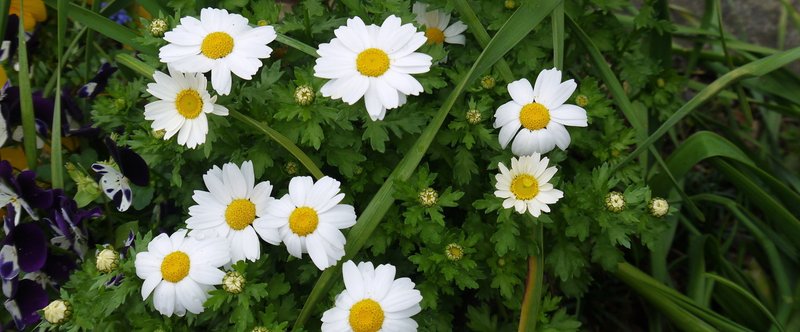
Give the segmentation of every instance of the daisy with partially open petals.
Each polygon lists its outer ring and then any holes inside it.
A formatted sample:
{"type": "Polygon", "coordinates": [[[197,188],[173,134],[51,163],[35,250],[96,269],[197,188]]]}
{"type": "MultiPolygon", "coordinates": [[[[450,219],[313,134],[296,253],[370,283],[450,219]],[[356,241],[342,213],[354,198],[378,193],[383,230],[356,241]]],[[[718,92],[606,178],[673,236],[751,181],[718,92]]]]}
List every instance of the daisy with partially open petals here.
{"type": "Polygon", "coordinates": [[[327,176],[320,179],[315,183],[310,176],[292,178],[289,185],[289,193],[278,200],[274,200],[268,204],[265,215],[256,220],[253,225],[258,234],[266,241],[276,245],[283,241],[286,245],[288,252],[293,256],[301,258],[303,253],[308,253],[315,265],[322,270],[334,265],[344,254],[345,238],[340,229],[348,228],[356,224],[356,215],[353,206],[339,203],[343,200],[344,194],[339,192],[340,182],[327,176]]]}
{"type": "Polygon", "coordinates": [[[501,128],[499,135],[500,144],[504,149],[513,138],[512,151],[517,156],[530,155],[534,153],[544,154],[550,151],[556,146],[563,150],[569,146],[571,139],[565,126],[576,126],[583,127],[587,126],[587,115],[585,110],[578,106],[565,103],[578,86],[572,79],[561,83],[562,74],[558,69],[544,70],[539,74],[533,87],[527,79],[522,79],[508,84],[508,90],[513,100],[500,106],[495,114],[494,128],[501,128]]]}
{"type": "Polygon", "coordinates": [[[337,28],[334,32],[337,37],[319,46],[314,75],[321,78],[330,79],[320,90],[323,96],[342,100],[350,105],[354,104],[363,97],[368,114],[373,121],[383,119],[387,109],[394,109],[405,103],[407,95],[417,95],[423,91],[423,86],[410,74],[421,74],[429,71],[433,58],[426,54],[414,52],[427,41],[426,37],[411,24],[401,25],[401,19],[391,14],[380,27],[373,24],[366,26],[359,16],[347,20],[347,25],[337,28]]]}
{"type": "Polygon", "coordinates": [[[440,44],[444,43],[465,45],[465,37],[463,33],[467,28],[466,24],[458,20],[450,26],[450,14],[443,11],[437,10],[427,11],[427,4],[418,2],[413,5],[412,10],[416,17],[417,23],[425,27],[425,35],[429,44],[440,44]]]}
{"type": "Polygon", "coordinates": [[[523,156],[518,159],[512,157],[510,170],[502,163],[497,163],[501,173],[496,175],[496,187],[495,196],[504,199],[502,204],[504,208],[514,207],[517,213],[523,214],[527,211],[536,218],[543,212],[550,212],[549,204],[553,204],[563,197],[563,192],[554,188],[549,182],[557,171],[557,167],[547,167],[550,160],[546,157],[540,159],[540,153],[534,153],[529,156],[523,156]]]}
{"type": "Polygon", "coordinates": [[[274,199],[270,196],[272,187],[269,181],[261,182],[256,185],[252,161],[245,161],[240,168],[232,163],[225,163],[221,169],[216,165],[205,174],[203,178],[208,191],[195,190],[192,198],[197,204],[189,208],[190,218],[186,219],[187,228],[191,230],[190,235],[197,238],[214,237],[222,237],[227,239],[230,247],[232,263],[242,260],[256,261],[260,256],[260,242],[257,234],[251,225],[257,217],[265,215],[267,203],[274,199]]]}
{"type": "Polygon", "coordinates": [[[169,66],[169,76],[161,72],[154,72],[155,83],[148,83],[147,92],[160,99],[145,105],[145,120],[152,120],[151,126],[152,130],[165,130],[164,140],[168,140],[176,134],[178,143],[192,149],[205,142],[208,131],[208,122],[206,114],[213,114],[227,117],[229,111],[226,107],[215,104],[217,96],[211,97],[206,89],[207,80],[202,73],[183,73],[176,71],[174,67],[169,66]]]}
{"type": "Polygon", "coordinates": [[[232,83],[231,73],[249,81],[262,65],[261,59],[269,58],[272,49],[266,45],[276,38],[274,28],[270,26],[250,27],[246,18],[238,14],[228,13],[225,9],[203,8],[199,20],[193,17],[183,17],[180,24],[170,31],[164,34],[164,39],[170,43],[160,49],[159,56],[162,62],[171,64],[180,71],[205,73],[211,71],[213,87],[219,95],[229,95],[232,83]]]}
{"type": "Polygon", "coordinates": [[[420,303],[422,299],[421,293],[414,288],[415,284],[408,278],[395,279],[396,268],[390,264],[378,265],[376,269],[371,262],[362,262],[357,265],[351,261],[343,263],[343,276],[346,289],[337,295],[334,307],[323,313],[321,331],[338,331],[372,332],[381,331],[417,331],[418,324],[410,317],[421,311],[420,303]]]}
{"type": "Polygon", "coordinates": [[[203,305],[208,296],[208,291],[214,289],[213,285],[221,284],[224,273],[219,268],[230,260],[226,241],[222,238],[200,240],[186,236],[187,230],[178,230],[170,236],[162,234],[154,238],[147,246],[147,251],[137,253],[135,260],[136,275],[144,281],[141,292],[144,301],[154,292],[153,303],[156,310],[169,317],[173,315],[184,316],[187,311],[197,314],[204,310],[203,305]]]}

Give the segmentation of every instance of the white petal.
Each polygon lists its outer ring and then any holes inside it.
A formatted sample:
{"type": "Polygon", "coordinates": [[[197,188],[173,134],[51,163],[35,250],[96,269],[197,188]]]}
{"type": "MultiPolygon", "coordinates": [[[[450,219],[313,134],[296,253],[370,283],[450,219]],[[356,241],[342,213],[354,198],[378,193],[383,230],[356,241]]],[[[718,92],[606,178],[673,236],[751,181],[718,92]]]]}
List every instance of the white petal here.
{"type": "Polygon", "coordinates": [[[511,97],[517,104],[524,105],[534,102],[534,91],[530,83],[527,79],[521,79],[508,84],[507,88],[511,97]]]}

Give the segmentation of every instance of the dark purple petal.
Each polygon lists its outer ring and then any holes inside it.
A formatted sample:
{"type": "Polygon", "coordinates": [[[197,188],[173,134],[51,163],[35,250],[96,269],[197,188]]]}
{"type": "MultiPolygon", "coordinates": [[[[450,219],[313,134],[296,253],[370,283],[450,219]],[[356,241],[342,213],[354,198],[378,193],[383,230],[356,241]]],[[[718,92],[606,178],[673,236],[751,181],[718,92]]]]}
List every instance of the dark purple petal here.
{"type": "Polygon", "coordinates": [[[103,92],[106,86],[111,75],[117,71],[117,68],[112,66],[108,63],[103,63],[95,76],[85,85],[80,88],[78,92],[78,96],[84,98],[93,98],[102,92],[103,92]]]}
{"type": "MultiPolygon", "coordinates": [[[[61,96],[62,104],[62,108],[66,110],[66,114],[74,120],[80,122],[84,120],[84,115],[82,110],[77,103],[74,98],[72,98],[70,88],[63,88],[61,96]]],[[[69,129],[69,123],[62,123],[65,128],[69,129]]]]}
{"type": "Polygon", "coordinates": [[[51,280],[58,284],[64,284],[69,278],[70,274],[77,266],[73,257],[68,255],[51,252],[47,260],[47,265],[41,270],[49,276],[51,280]]]}
{"type": "Polygon", "coordinates": [[[12,234],[17,251],[20,269],[25,272],[34,272],[39,270],[45,265],[47,258],[47,241],[44,232],[36,225],[32,223],[25,223],[17,226],[12,234]]]}
{"type": "Polygon", "coordinates": [[[13,180],[13,168],[9,161],[5,160],[1,160],[3,161],[0,161],[0,177],[7,182],[12,182],[13,180]]]}
{"type": "Polygon", "coordinates": [[[16,211],[12,203],[10,203],[5,207],[6,213],[3,218],[4,228],[5,234],[10,234],[16,226],[15,223],[16,211]]]}
{"type": "Polygon", "coordinates": [[[121,173],[133,183],[140,186],[146,186],[149,182],[149,171],[146,163],[142,157],[129,148],[125,147],[120,148],[114,141],[106,137],[105,142],[114,161],[118,164],[121,173]]]}
{"type": "Polygon", "coordinates": [[[17,192],[29,205],[42,209],[48,209],[52,207],[54,199],[54,193],[50,190],[44,190],[38,187],[35,180],[36,176],[35,172],[27,170],[20,173],[17,177],[17,192]]]}
{"type": "Polygon", "coordinates": [[[49,299],[44,289],[37,283],[31,280],[20,280],[15,299],[21,314],[21,321],[26,325],[32,324],[38,322],[41,318],[37,311],[43,309],[49,303],[49,299]]]}
{"type": "Polygon", "coordinates": [[[110,287],[117,286],[121,283],[124,278],[124,275],[122,274],[117,274],[105,284],[106,287],[110,287]]]}
{"type": "Polygon", "coordinates": [[[9,59],[5,62],[10,63],[10,59],[15,55],[18,45],[18,40],[19,18],[17,15],[9,15],[7,21],[5,33],[3,40],[11,41],[11,44],[8,50],[9,54],[9,59]]]}

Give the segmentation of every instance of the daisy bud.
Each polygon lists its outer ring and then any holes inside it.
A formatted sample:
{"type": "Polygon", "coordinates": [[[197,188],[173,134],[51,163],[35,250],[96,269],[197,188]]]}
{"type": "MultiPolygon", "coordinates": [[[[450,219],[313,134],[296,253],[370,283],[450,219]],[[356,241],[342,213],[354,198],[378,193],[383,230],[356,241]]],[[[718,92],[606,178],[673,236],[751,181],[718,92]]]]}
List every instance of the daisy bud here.
{"type": "Polygon", "coordinates": [[[588,105],[589,101],[588,97],[585,95],[582,94],[577,96],[576,97],[575,101],[577,106],[584,107],[588,105]]]}
{"type": "Polygon", "coordinates": [[[267,21],[263,19],[262,19],[257,22],[258,27],[259,26],[264,26],[268,25],[268,21],[267,21]]]}
{"type": "Polygon", "coordinates": [[[608,193],[605,197],[605,203],[606,207],[609,211],[616,212],[620,212],[624,210],[626,205],[625,199],[622,193],[615,191],[613,191],[608,193]]]}
{"type": "Polygon", "coordinates": [[[166,21],[162,19],[158,18],[157,18],[150,22],[149,28],[150,32],[153,36],[158,37],[163,36],[168,27],[168,25],[166,21]]]}
{"type": "Polygon", "coordinates": [[[481,86],[485,89],[491,89],[496,86],[496,81],[494,77],[490,75],[485,75],[487,76],[482,77],[480,82],[481,86]]]}
{"type": "Polygon", "coordinates": [[[230,271],[225,274],[222,281],[222,285],[224,290],[232,294],[238,294],[242,292],[244,287],[246,283],[246,280],[244,276],[238,272],[234,271],[230,271]]]}
{"type": "Polygon", "coordinates": [[[655,217],[660,218],[664,216],[668,213],[669,207],[669,203],[663,198],[659,197],[655,197],[649,201],[648,205],[648,209],[650,214],[655,217]]]}
{"type": "Polygon", "coordinates": [[[59,325],[67,321],[70,317],[72,312],[72,308],[69,302],[64,300],[59,299],[54,301],[53,301],[43,309],[45,319],[50,323],[55,325],[59,325]]]}
{"type": "Polygon", "coordinates": [[[355,175],[359,175],[363,173],[364,170],[363,167],[356,165],[354,168],[354,173],[355,175]]]}
{"type": "Polygon", "coordinates": [[[503,258],[499,258],[497,262],[498,266],[502,267],[505,266],[506,263],[504,259],[503,258]]]}
{"type": "Polygon", "coordinates": [[[419,193],[418,197],[420,204],[424,207],[431,207],[437,204],[438,200],[438,192],[434,189],[429,187],[424,189],[419,193]]]}
{"type": "Polygon", "coordinates": [[[152,136],[158,139],[162,139],[165,136],[166,132],[164,129],[158,129],[160,130],[155,130],[151,132],[152,136]]]}
{"type": "Polygon", "coordinates": [[[658,78],[657,81],[657,85],[659,88],[663,88],[665,86],[665,82],[664,79],[660,78],[658,78]]]}
{"type": "Polygon", "coordinates": [[[105,248],[97,253],[96,258],[96,267],[99,272],[104,273],[108,273],[112,271],[118,267],[119,263],[119,253],[114,250],[110,248],[105,248]]]}
{"type": "Polygon", "coordinates": [[[315,93],[312,87],[308,85],[301,85],[296,88],[294,94],[294,98],[297,104],[304,106],[311,104],[313,102],[315,93]]]}
{"type": "Polygon", "coordinates": [[[466,119],[468,123],[473,125],[478,124],[482,120],[482,116],[480,112],[479,111],[475,109],[470,109],[466,114],[466,119]]]}
{"type": "Polygon", "coordinates": [[[269,332],[271,331],[267,328],[263,326],[257,326],[253,328],[251,332],[269,332]]]}
{"type": "Polygon", "coordinates": [[[513,9],[517,7],[516,1],[512,0],[506,0],[504,4],[505,8],[508,9],[513,9]]]}
{"type": "Polygon", "coordinates": [[[298,169],[298,164],[293,161],[289,161],[285,164],[284,168],[286,172],[290,175],[293,175],[297,173],[298,169]]]}
{"type": "Polygon", "coordinates": [[[445,253],[446,257],[451,261],[459,261],[463,256],[464,255],[463,248],[459,245],[455,243],[451,243],[446,246],[445,253]]]}

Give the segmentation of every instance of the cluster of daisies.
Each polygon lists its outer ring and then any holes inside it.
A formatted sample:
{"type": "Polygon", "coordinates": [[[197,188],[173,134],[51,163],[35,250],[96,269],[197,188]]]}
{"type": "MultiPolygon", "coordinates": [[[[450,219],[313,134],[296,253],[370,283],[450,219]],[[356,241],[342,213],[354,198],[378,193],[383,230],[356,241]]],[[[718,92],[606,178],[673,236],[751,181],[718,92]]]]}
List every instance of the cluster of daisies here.
{"type": "MultiPolygon", "coordinates": [[[[255,261],[260,258],[260,239],[274,245],[285,244],[290,255],[300,258],[307,252],[318,269],[323,270],[336,264],[344,255],[345,236],[339,230],[351,227],[357,222],[354,207],[340,202],[344,199],[339,182],[329,177],[324,177],[315,182],[311,177],[295,177],[290,180],[287,193],[278,199],[271,196],[273,188],[269,181],[256,183],[252,162],[246,161],[240,167],[232,163],[215,166],[203,176],[208,191],[196,190],[192,198],[196,204],[190,207],[186,227],[170,235],[162,234],[154,238],[148,245],[147,250],[137,254],[135,259],[136,273],[143,281],[142,298],[147,299],[152,292],[154,306],[161,314],[182,316],[187,312],[200,313],[211,289],[222,283],[225,275],[221,268],[242,260],[255,261]]],[[[339,330],[338,325],[347,324],[355,331],[376,331],[381,328],[416,328],[416,323],[410,317],[420,311],[421,295],[408,278],[395,279],[395,268],[390,265],[381,265],[376,268],[369,262],[357,265],[350,261],[344,264],[344,277],[346,288],[337,298],[336,305],[323,316],[323,329],[339,330]]]]}
{"type": "MultiPolygon", "coordinates": [[[[315,181],[309,177],[296,177],[289,180],[288,193],[279,198],[271,196],[273,188],[269,181],[256,183],[252,162],[246,161],[240,167],[232,163],[214,167],[202,177],[207,190],[195,190],[185,229],[155,237],[144,251],[136,255],[136,273],[143,280],[142,297],[146,299],[153,293],[153,307],[166,316],[201,312],[209,291],[223,282],[224,269],[239,261],[257,261],[261,255],[261,240],[275,246],[284,243],[290,255],[301,258],[305,252],[321,271],[335,265],[344,255],[345,238],[341,231],[356,224],[354,206],[344,204],[339,182],[327,176],[315,181]]],[[[166,140],[176,135],[179,144],[192,148],[204,143],[208,132],[207,114],[226,116],[230,111],[207,91],[207,72],[211,72],[211,85],[217,95],[231,94],[232,75],[249,81],[272,51],[268,44],[277,38],[272,26],[252,27],[243,16],[220,9],[204,8],[199,17],[183,17],[174,29],[165,33],[164,38],[169,44],[160,48],[159,59],[167,65],[167,73],[156,72],[146,91],[158,99],[146,105],[144,115],[154,131],[163,131],[166,140]]],[[[426,43],[464,44],[466,25],[460,22],[450,23],[450,14],[428,10],[424,4],[415,4],[413,11],[425,32],[391,14],[381,25],[365,24],[361,18],[353,17],[334,31],[335,38],[319,46],[314,75],[327,80],[320,91],[323,96],[341,100],[351,105],[362,100],[371,120],[382,120],[388,110],[402,106],[410,95],[415,96],[423,92],[423,86],[411,75],[429,72],[433,57],[416,51],[426,43]]],[[[577,87],[573,80],[561,82],[561,72],[553,68],[540,73],[534,86],[524,79],[508,84],[512,100],[497,109],[494,126],[500,129],[499,140],[504,148],[513,140],[511,168],[500,162],[496,195],[505,199],[502,206],[538,216],[564,195],[549,182],[557,172],[542,155],[557,146],[565,150],[571,141],[565,126],[587,126],[586,110],[565,103],[577,87]]],[[[321,329],[343,331],[414,330],[418,325],[411,317],[420,311],[421,294],[409,278],[396,279],[393,265],[356,264],[349,260],[343,266],[345,290],[337,296],[335,307],[323,313],[321,329]]]]}
{"type": "MultiPolygon", "coordinates": [[[[163,131],[165,141],[176,135],[178,143],[193,149],[205,142],[208,129],[207,114],[226,116],[229,112],[226,107],[216,104],[216,98],[207,91],[207,79],[204,73],[211,72],[211,86],[218,95],[231,94],[232,74],[249,81],[262,65],[261,59],[269,58],[272,51],[268,44],[277,38],[274,28],[268,25],[251,27],[245,17],[220,9],[206,8],[201,10],[200,18],[182,17],[179,25],[164,34],[164,39],[169,43],[159,50],[159,59],[167,65],[168,73],[158,72],[153,74],[154,83],[148,84],[147,91],[158,99],[146,105],[144,115],[154,131],[163,131]]],[[[349,18],[347,23],[334,31],[335,37],[330,42],[319,45],[314,76],[329,80],[320,89],[323,96],[341,100],[351,105],[362,99],[371,120],[383,120],[387,110],[402,106],[410,95],[417,96],[425,89],[412,75],[429,72],[432,62],[432,56],[415,51],[426,43],[441,43],[464,44],[466,25],[461,22],[450,23],[450,15],[439,11],[428,11],[425,4],[415,4],[414,9],[418,22],[427,29],[422,33],[412,24],[403,24],[397,16],[391,15],[379,26],[374,24],[366,25],[360,17],[349,18]]]]}
{"type": "MultiPolygon", "coordinates": [[[[190,207],[185,229],[155,237],[144,251],[137,254],[135,262],[137,275],[144,280],[141,296],[146,299],[153,293],[153,305],[161,314],[182,316],[187,312],[200,313],[211,289],[223,282],[224,268],[242,260],[255,261],[260,258],[262,240],[273,245],[284,244],[290,255],[301,258],[305,252],[320,270],[336,265],[344,255],[345,238],[341,231],[357,223],[353,206],[341,203],[340,182],[326,176],[315,182],[311,177],[296,177],[290,180],[288,193],[279,198],[272,198],[272,186],[269,181],[256,183],[252,162],[246,161],[239,167],[232,163],[214,167],[203,176],[207,191],[197,189],[192,197],[196,204],[190,207]]],[[[226,116],[230,110],[216,103],[217,97],[208,93],[206,73],[211,71],[211,85],[217,95],[231,94],[232,74],[249,81],[262,65],[261,59],[269,58],[272,49],[266,45],[277,38],[272,26],[251,27],[245,17],[222,9],[204,8],[199,17],[182,17],[178,26],[163,35],[168,44],[160,49],[159,59],[167,65],[167,73],[156,72],[146,90],[158,99],[146,105],[144,115],[154,131],[162,131],[165,141],[176,135],[178,143],[192,149],[204,143],[208,132],[207,114],[226,116]]],[[[319,46],[314,76],[330,80],[320,89],[323,96],[341,100],[352,105],[362,99],[371,120],[383,120],[387,110],[402,106],[410,95],[419,95],[424,87],[411,75],[428,72],[432,64],[431,56],[415,51],[426,43],[464,44],[466,25],[460,22],[450,25],[450,14],[427,10],[426,5],[418,4],[413,7],[419,23],[427,28],[424,32],[392,15],[380,25],[367,25],[358,17],[348,19],[347,24],[335,30],[336,38],[319,46]]],[[[346,289],[337,297],[335,307],[324,313],[322,330],[416,330],[417,324],[411,317],[420,311],[421,294],[409,278],[395,279],[395,266],[344,262],[343,273],[346,289]]],[[[125,184],[125,176],[115,176],[109,182],[125,184]]]]}
{"type": "Polygon", "coordinates": [[[565,126],[573,126],[586,127],[588,119],[586,111],[578,106],[565,103],[577,88],[577,84],[571,79],[562,83],[562,72],[554,68],[540,72],[533,86],[524,78],[508,84],[507,88],[512,100],[500,106],[495,113],[494,128],[500,128],[499,137],[500,144],[504,149],[513,140],[511,151],[520,158],[512,158],[510,169],[502,163],[497,164],[501,172],[496,175],[496,197],[503,199],[503,208],[512,208],[520,214],[528,212],[536,218],[543,212],[550,212],[549,204],[553,204],[563,197],[563,192],[557,189],[549,182],[557,172],[557,167],[548,167],[549,158],[540,156],[552,150],[557,146],[564,151],[572,141],[565,126]]]}

